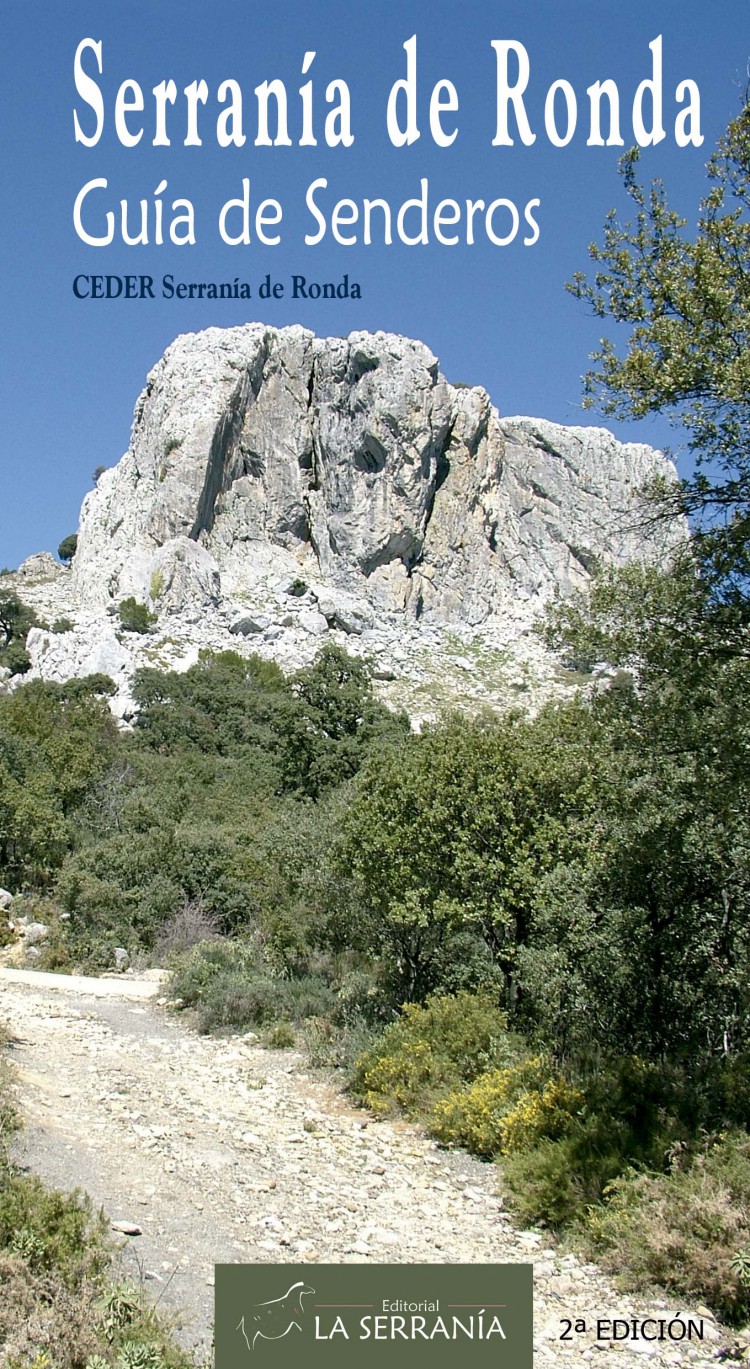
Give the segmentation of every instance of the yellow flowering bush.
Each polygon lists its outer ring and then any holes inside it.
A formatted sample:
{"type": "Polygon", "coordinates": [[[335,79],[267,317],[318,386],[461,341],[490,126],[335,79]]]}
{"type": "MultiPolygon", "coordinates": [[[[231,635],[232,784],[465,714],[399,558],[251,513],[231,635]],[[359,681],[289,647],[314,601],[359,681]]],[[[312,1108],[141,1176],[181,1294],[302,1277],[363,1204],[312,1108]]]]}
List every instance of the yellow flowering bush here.
{"type": "Polygon", "coordinates": [[[583,1103],[583,1094],[565,1079],[550,1079],[541,1090],[524,1093],[515,1105],[506,1114],[500,1123],[501,1153],[506,1154],[528,1150],[541,1138],[558,1139],[567,1133],[583,1103]]]}
{"type": "Polygon", "coordinates": [[[549,1077],[549,1064],[540,1057],[533,1057],[509,1068],[485,1072],[467,1087],[455,1091],[434,1105],[431,1120],[431,1130],[443,1143],[461,1145],[482,1156],[505,1155],[530,1149],[542,1138],[559,1138],[569,1130],[583,1102],[583,1094],[563,1078],[549,1077]]]}
{"type": "Polygon", "coordinates": [[[424,1005],[404,1004],[401,1015],[356,1062],[350,1081],[350,1089],[359,1100],[378,1114],[401,1112],[411,1116],[423,1116],[437,1098],[452,1092],[493,1066],[502,1068],[518,1056],[519,1040],[507,1031],[507,1020],[489,995],[463,991],[453,996],[432,996],[424,1005]]]}
{"type": "Polygon", "coordinates": [[[382,1115],[395,1110],[411,1112],[419,1098],[427,1094],[442,1082],[444,1075],[444,1061],[434,1054],[431,1043],[424,1041],[413,1041],[408,1050],[397,1054],[373,1055],[372,1063],[363,1071],[359,1093],[364,1104],[374,1112],[382,1115]]]}

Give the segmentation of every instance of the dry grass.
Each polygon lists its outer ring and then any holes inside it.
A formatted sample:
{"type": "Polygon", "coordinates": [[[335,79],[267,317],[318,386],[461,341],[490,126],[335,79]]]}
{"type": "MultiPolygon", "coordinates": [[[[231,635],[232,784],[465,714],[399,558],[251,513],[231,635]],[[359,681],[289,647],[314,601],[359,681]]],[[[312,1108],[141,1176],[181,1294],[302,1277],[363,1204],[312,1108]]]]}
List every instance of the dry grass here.
{"type": "Polygon", "coordinates": [[[750,1308],[750,1139],[744,1132],[721,1136],[690,1162],[674,1166],[669,1174],[629,1173],[611,1184],[606,1204],[590,1212],[587,1225],[593,1253],[604,1268],[624,1276],[627,1282],[639,1286],[657,1284],[676,1294],[706,1302],[731,1324],[746,1322],[750,1308]]]}
{"type": "Polygon", "coordinates": [[[33,1275],[23,1258],[3,1253],[0,1257],[0,1365],[31,1366],[41,1353],[46,1352],[55,1369],[85,1369],[87,1360],[101,1349],[101,1339],[95,1328],[97,1320],[93,1285],[87,1285],[73,1293],[52,1273],[33,1275]]]}
{"type": "Polygon", "coordinates": [[[198,944],[223,940],[218,917],[207,911],[201,900],[191,901],[186,900],[174,915],[162,927],[155,943],[152,958],[155,964],[162,965],[167,963],[175,957],[185,954],[198,944]]]}

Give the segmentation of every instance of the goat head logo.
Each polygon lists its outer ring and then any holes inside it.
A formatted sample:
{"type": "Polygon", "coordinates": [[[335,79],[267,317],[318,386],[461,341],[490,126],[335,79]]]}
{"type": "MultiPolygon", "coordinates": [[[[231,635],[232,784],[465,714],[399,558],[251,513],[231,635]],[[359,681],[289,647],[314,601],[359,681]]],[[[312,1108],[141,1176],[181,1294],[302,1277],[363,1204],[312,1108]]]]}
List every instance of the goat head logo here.
{"type": "Polygon", "coordinates": [[[303,1297],[315,1294],[315,1290],[299,1280],[290,1287],[283,1296],[254,1306],[249,1314],[243,1316],[237,1328],[244,1338],[249,1350],[254,1349],[259,1338],[265,1340],[279,1340],[285,1337],[294,1329],[301,1331],[301,1319],[304,1313],[303,1297]]]}

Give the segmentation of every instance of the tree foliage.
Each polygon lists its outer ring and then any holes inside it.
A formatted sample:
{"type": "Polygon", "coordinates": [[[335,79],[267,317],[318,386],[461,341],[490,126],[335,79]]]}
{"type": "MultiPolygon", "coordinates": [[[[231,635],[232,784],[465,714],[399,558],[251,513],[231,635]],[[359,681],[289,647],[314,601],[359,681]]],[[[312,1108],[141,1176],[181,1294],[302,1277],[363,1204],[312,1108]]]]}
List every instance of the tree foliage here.
{"type": "Polygon", "coordinates": [[[28,632],[38,621],[35,613],[21,601],[14,592],[0,594],[0,668],[8,669],[12,675],[23,674],[29,669],[31,663],[25,645],[28,632]]]}
{"type": "Polygon", "coordinates": [[[626,326],[630,333],[622,355],[611,339],[603,339],[586,380],[586,404],[601,403],[605,413],[633,419],[652,413],[666,414],[686,435],[688,448],[697,463],[696,473],[683,478],[676,491],[660,490],[668,509],[695,517],[696,547],[717,588],[728,598],[744,600],[750,559],[750,103],[746,103],[738,116],[731,122],[707,168],[710,187],[699,208],[695,233],[689,233],[686,219],[671,208],[663,184],[655,181],[647,191],[636,180],[638,150],[623,158],[624,183],[635,208],[635,220],[621,225],[614,210],[607,218],[602,245],[592,244],[590,254],[597,267],[592,280],[578,272],[568,288],[591,305],[596,315],[626,326]]]}
{"type": "MultiPolygon", "coordinates": [[[[374,753],[361,775],[346,816],[338,858],[343,869],[351,870],[360,887],[364,919],[374,947],[388,956],[398,971],[404,997],[419,1000],[457,970],[449,962],[466,958],[467,943],[456,935],[468,932],[483,940],[502,977],[506,1002],[514,1007],[518,992],[517,953],[527,937],[536,884],[542,874],[589,845],[589,826],[595,794],[585,712],[577,709],[574,720],[546,713],[533,725],[519,718],[486,724],[454,720],[387,752],[374,753]]],[[[475,956],[474,970],[481,973],[481,959],[475,956]]]]}
{"type": "Polygon", "coordinates": [[[58,548],[58,558],[64,563],[70,563],[73,559],[77,551],[78,541],[77,532],[67,536],[62,540],[58,548]]]}
{"type": "Polygon", "coordinates": [[[548,629],[549,642],[583,667],[603,659],[622,673],[592,701],[592,715],[620,759],[605,811],[606,858],[597,872],[559,875],[526,958],[527,973],[546,983],[547,1010],[561,1012],[561,1000],[589,1007],[597,977],[610,988],[611,1004],[601,1027],[605,1040],[695,1061],[746,1050],[750,1025],[748,918],[750,904],[749,754],[750,656],[747,637],[750,528],[750,104],[743,105],[707,166],[710,183],[692,235],[657,181],[646,192],[636,180],[637,152],[624,158],[625,185],[636,210],[635,221],[622,225],[612,211],[600,246],[589,249],[597,268],[592,281],[579,272],[569,289],[592,305],[596,314],[629,329],[623,354],[605,338],[586,379],[587,404],[599,400],[607,413],[630,418],[663,412],[685,433],[696,470],[673,487],[653,490],[655,514],[688,514],[693,529],[689,543],[667,571],[636,566],[600,575],[588,597],[555,607],[548,629]],[[574,962],[560,950],[575,919],[590,930],[579,940],[574,962]],[[547,972],[554,945],[559,965],[558,990],[547,972]],[[592,948],[603,939],[610,953],[597,964],[592,948]]]}
{"type": "Polygon", "coordinates": [[[34,681],[0,702],[0,878],[16,888],[47,884],[73,841],[75,811],[107,768],[116,744],[116,728],[104,700],[94,692],[75,687],[56,686],[34,681]]]}
{"type": "MultiPolygon", "coordinates": [[[[549,638],[578,659],[603,659],[624,671],[613,687],[598,690],[591,704],[591,715],[617,759],[604,813],[606,858],[592,878],[561,881],[549,907],[586,909],[595,941],[608,924],[609,956],[598,973],[611,994],[602,1033],[641,1051],[678,1054],[693,1058],[746,1048],[750,1026],[750,999],[747,992],[750,912],[750,712],[750,662],[742,634],[727,632],[719,650],[712,593],[695,567],[683,562],[670,574],[636,566],[602,576],[587,599],[563,605],[553,615],[549,638]]],[[[580,946],[579,1009],[596,972],[580,946]]],[[[560,916],[551,913],[546,935],[536,937],[536,956],[542,941],[559,944],[560,916]]]]}
{"type": "Polygon", "coordinates": [[[140,670],[133,686],[139,712],[133,733],[118,733],[105,702],[113,683],[100,675],[58,686],[33,682],[0,701],[0,882],[16,890],[54,892],[59,906],[68,914],[68,950],[92,963],[110,964],[114,945],[151,948],[180,909],[193,904],[224,934],[251,928],[266,940],[274,963],[285,972],[305,961],[325,936],[330,913],[350,906],[347,878],[334,879],[328,856],[341,807],[340,790],[362,765],[372,747],[409,726],[375,701],[368,669],[339,650],[327,650],[311,666],[288,679],[274,663],[233,653],[206,654],[186,673],[140,670]]]}
{"type": "Polygon", "coordinates": [[[370,750],[408,734],[409,722],[405,714],[394,714],[376,699],[373,693],[370,667],[363,662],[350,657],[338,645],[326,644],[310,667],[297,672],[290,683],[296,706],[287,710],[280,732],[282,743],[282,768],[287,787],[313,799],[354,776],[370,750]]]}

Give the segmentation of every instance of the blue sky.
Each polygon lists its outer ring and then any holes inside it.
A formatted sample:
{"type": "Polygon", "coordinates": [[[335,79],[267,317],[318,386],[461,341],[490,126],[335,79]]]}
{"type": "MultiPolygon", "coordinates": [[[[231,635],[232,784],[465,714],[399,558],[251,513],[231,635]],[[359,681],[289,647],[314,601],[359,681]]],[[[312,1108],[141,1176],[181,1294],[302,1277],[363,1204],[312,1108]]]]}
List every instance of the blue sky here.
{"type": "MultiPolygon", "coordinates": [[[[636,85],[651,73],[650,41],[663,34],[666,141],[642,155],[643,176],[663,176],[675,205],[691,216],[704,187],[704,164],[723,127],[740,106],[750,54],[750,6],[746,0],[567,3],[421,0],[344,7],[326,0],[275,4],[230,0],[45,0],[4,0],[1,60],[3,208],[0,235],[4,312],[0,379],[3,425],[0,459],[0,565],[12,565],[72,532],[94,467],[116,462],[127,446],[133,405],[148,371],[177,333],[259,319],[278,326],[298,321],[321,335],[380,328],[421,338],[431,346],[449,380],[484,384],[503,414],[528,413],[568,423],[598,421],[581,410],[581,375],[602,328],[564,289],[612,205],[625,208],[616,169],[618,148],[588,148],[588,84],[611,77],[620,88],[624,143],[633,142],[630,112],[636,85]],[[495,247],[479,234],[474,246],[337,245],[329,235],[315,248],[303,242],[313,225],[304,203],[308,185],[321,176],[330,183],[321,201],[328,210],[339,198],[386,198],[395,210],[429,178],[430,199],[508,198],[520,206],[539,198],[537,245],[495,247]],[[122,197],[134,206],[166,178],[165,201],[186,196],[196,206],[196,246],[112,246],[88,247],[73,230],[73,202],[84,183],[100,176],[109,186],[88,204],[117,210],[122,197]],[[186,281],[247,279],[255,297],[248,301],[77,301],[71,287],[76,274],[144,273],[186,281]],[[533,146],[495,147],[495,39],[516,39],[527,48],[532,70],[525,103],[537,140],[533,146]],[[250,177],[252,201],[274,196],[284,207],[281,245],[224,246],[216,228],[220,205],[240,193],[242,177],[250,177]],[[102,41],[105,132],[95,148],[74,141],[73,107],[87,130],[95,117],[75,91],[72,60],[83,37],[102,41]],[[420,139],[409,147],[393,148],[386,130],[387,93],[406,68],[403,42],[417,34],[420,139]],[[254,86],[278,76],[288,87],[292,147],[255,147],[254,86]],[[567,148],[553,148],[544,132],[544,99],[552,81],[568,79],[579,97],[579,128],[567,148]],[[216,142],[216,88],[228,77],[238,81],[245,97],[247,144],[223,149],[216,142]],[[687,77],[699,82],[705,146],[678,150],[673,137],[676,84],[687,77]],[[137,148],[124,148],[114,134],[114,95],[125,78],[137,79],[145,94],[144,134],[137,148]],[[459,96],[458,135],[450,148],[435,147],[429,136],[429,92],[441,77],[453,81],[459,96]],[[323,139],[326,84],[335,77],[346,81],[351,91],[353,146],[328,149],[323,139]],[[339,281],[345,272],[361,285],[361,300],[307,301],[289,299],[290,276],[339,281]],[[172,147],[153,147],[153,85],[172,77],[180,93],[170,120],[172,147]],[[203,147],[184,147],[184,86],[202,78],[211,92],[201,121],[203,147]],[[312,77],[317,147],[300,147],[300,84],[312,77]],[[266,273],[287,286],[284,300],[261,301],[255,291],[266,273]],[[308,79],[300,74],[305,51],[317,52],[308,79]]],[[[619,435],[664,443],[668,431],[659,421],[615,429],[619,435]]]]}

